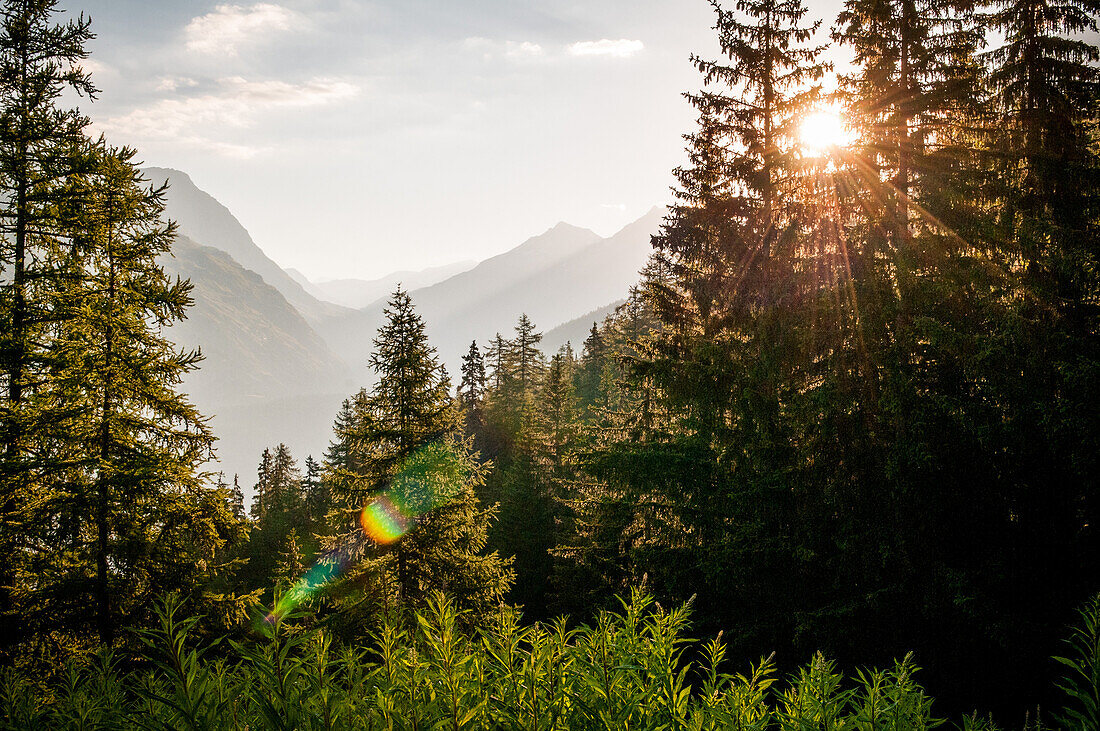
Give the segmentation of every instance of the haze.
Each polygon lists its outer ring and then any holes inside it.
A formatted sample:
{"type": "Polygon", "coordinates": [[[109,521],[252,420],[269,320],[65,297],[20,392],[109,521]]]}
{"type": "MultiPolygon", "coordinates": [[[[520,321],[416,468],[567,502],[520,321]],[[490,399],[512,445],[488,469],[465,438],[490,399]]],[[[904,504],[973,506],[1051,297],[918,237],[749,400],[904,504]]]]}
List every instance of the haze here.
{"type": "MultiPolygon", "coordinates": [[[[482,0],[472,2],[320,0],[245,3],[84,0],[67,6],[89,12],[97,35],[89,64],[102,91],[99,102],[83,105],[110,140],[136,146],[147,164],[187,170],[195,182],[233,211],[272,260],[312,278],[378,277],[398,269],[416,269],[495,255],[563,220],[608,235],[668,198],[670,171],[683,159],[681,135],[695,117],[680,94],[699,85],[688,54],[714,52],[712,10],[703,0],[609,0],[605,2],[482,0]]],[[[810,11],[831,22],[839,5],[829,1],[810,11]]]]}

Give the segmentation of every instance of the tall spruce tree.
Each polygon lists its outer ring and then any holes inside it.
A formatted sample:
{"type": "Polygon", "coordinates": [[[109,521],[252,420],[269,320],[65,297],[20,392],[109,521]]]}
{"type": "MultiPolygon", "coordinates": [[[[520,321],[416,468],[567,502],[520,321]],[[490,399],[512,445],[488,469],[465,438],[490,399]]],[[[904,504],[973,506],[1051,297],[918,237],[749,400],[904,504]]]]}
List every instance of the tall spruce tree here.
{"type": "Polygon", "coordinates": [[[475,340],[471,342],[470,347],[462,361],[461,374],[461,380],[459,388],[459,401],[462,408],[466,431],[467,435],[476,437],[481,435],[483,427],[483,403],[487,382],[486,372],[484,360],[475,340]]]}
{"type": "MultiPolygon", "coordinates": [[[[452,590],[464,606],[480,614],[499,602],[512,580],[508,564],[493,553],[483,553],[493,510],[481,508],[474,491],[484,479],[484,468],[474,461],[460,433],[459,415],[436,356],[408,293],[398,288],[385,307],[386,320],[376,336],[370,364],[377,375],[376,385],[362,397],[360,408],[352,411],[337,439],[343,441],[348,465],[337,485],[337,496],[347,515],[357,519],[358,511],[398,483],[417,482],[416,472],[431,449],[443,449],[462,479],[443,486],[426,473],[423,489],[446,489],[446,493],[430,497],[439,506],[413,517],[414,527],[392,545],[379,545],[368,539],[361,544],[366,560],[356,575],[380,590],[371,600],[376,609],[396,603],[405,609],[420,606],[432,590],[452,590]]],[[[441,463],[422,467],[427,470],[450,468],[441,463]]],[[[345,531],[361,536],[354,526],[345,531]]]]}
{"type": "Polygon", "coordinates": [[[811,177],[792,137],[818,91],[811,84],[824,73],[811,39],[816,26],[802,24],[806,9],[799,2],[751,2],[728,11],[715,3],[721,61],[692,58],[707,84],[702,92],[686,95],[698,111],[698,129],[688,136],[688,164],[677,169],[676,201],[653,243],[655,254],[645,286],[645,304],[636,294],[618,319],[631,376],[618,384],[620,402],[631,410],[609,409],[607,429],[619,432],[586,462],[594,481],[585,490],[606,508],[579,519],[592,532],[609,525],[631,526],[625,539],[634,576],[646,574],[663,595],[683,599],[697,593],[706,623],[726,623],[740,612],[757,613],[756,600],[777,598],[783,591],[769,587],[777,567],[792,575],[795,548],[780,540],[790,516],[790,493],[772,489],[776,475],[791,470],[793,436],[783,426],[784,403],[803,385],[790,378],[800,364],[796,322],[802,315],[801,261],[807,226],[800,186],[811,177]],[[646,322],[647,310],[660,320],[655,328],[646,322]]]}

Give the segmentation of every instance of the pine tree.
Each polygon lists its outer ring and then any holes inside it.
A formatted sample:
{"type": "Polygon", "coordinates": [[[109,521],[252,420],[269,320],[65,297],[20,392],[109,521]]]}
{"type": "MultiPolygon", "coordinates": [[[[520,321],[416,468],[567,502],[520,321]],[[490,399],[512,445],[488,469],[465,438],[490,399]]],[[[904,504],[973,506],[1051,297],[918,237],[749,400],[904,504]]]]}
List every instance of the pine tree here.
{"type": "Polygon", "coordinates": [[[484,479],[484,468],[474,461],[460,435],[457,411],[435,353],[428,342],[424,325],[407,293],[400,289],[394,291],[385,310],[386,320],[375,339],[370,363],[378,379],[337,439],[343,439],[348,466],[336,497],[351,516],[385,491],[412,478],[420,468],[425,470],[424,488],[446,490],[448,494],[432,495],[428,501],[439,506],[413,517],[416,526],[389,547],[368,542],[363,546],[368,560],[360,570],[361,581],[369,579],[382,590],[381,602],[394,600],[402,607],[418,607],[433,589],[450,589],[466,607],[482,612],[500,601],[512,578],[506,563],[495,554],[482,553],[493,511],[481,508],[474,491],[484,479]],[[461,479],[442,485],[433,476],[433,471],[453,469],[461,479]],[[432,450],[442,449],[447,459],[433,461],[432,450]]]}

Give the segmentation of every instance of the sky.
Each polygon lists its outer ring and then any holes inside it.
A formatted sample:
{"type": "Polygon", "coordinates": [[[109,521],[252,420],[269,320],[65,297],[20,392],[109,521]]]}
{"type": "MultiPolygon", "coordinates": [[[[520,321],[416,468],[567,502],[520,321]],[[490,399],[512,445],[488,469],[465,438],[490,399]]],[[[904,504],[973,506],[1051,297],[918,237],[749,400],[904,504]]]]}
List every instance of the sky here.
{"type": "MultiPolygon", "coordinates": [[[[716,55],[712,10],[705,0],[278,0],[228,3],[185,0],[61,0],[67,12],[89,14],[95,36],[86,65],[100,91],[97,101],[79,104],[111,143],[136,147],[146,164],[180,169],[232,211],[271,258],[314,279],[381,277],[389,272],[494,256],[563,220],[608,235],[671,197],[672,169],[684,159],[682,134],[690,131],[695,116],[681,94],[700,85],[689,54],[716,55]]],[[[839,0],[817,1],[809,13],[830,23],[839,8],[839,0]]]]}

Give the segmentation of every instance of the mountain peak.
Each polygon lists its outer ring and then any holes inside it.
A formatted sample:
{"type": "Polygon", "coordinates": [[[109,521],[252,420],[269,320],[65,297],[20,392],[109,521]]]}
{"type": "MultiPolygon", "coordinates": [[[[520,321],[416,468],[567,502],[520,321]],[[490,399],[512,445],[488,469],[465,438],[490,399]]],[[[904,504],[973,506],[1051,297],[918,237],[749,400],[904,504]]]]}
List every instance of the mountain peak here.
{"type": "Polygon", "coordinates": [[[174,182],[183,183],[196,187],[193,181],[187,173],[176,169],[163,167],[150,166],[141,169],[141,173],[154,183],[159,183],[165,180],[170,180],[174,182]]]}

